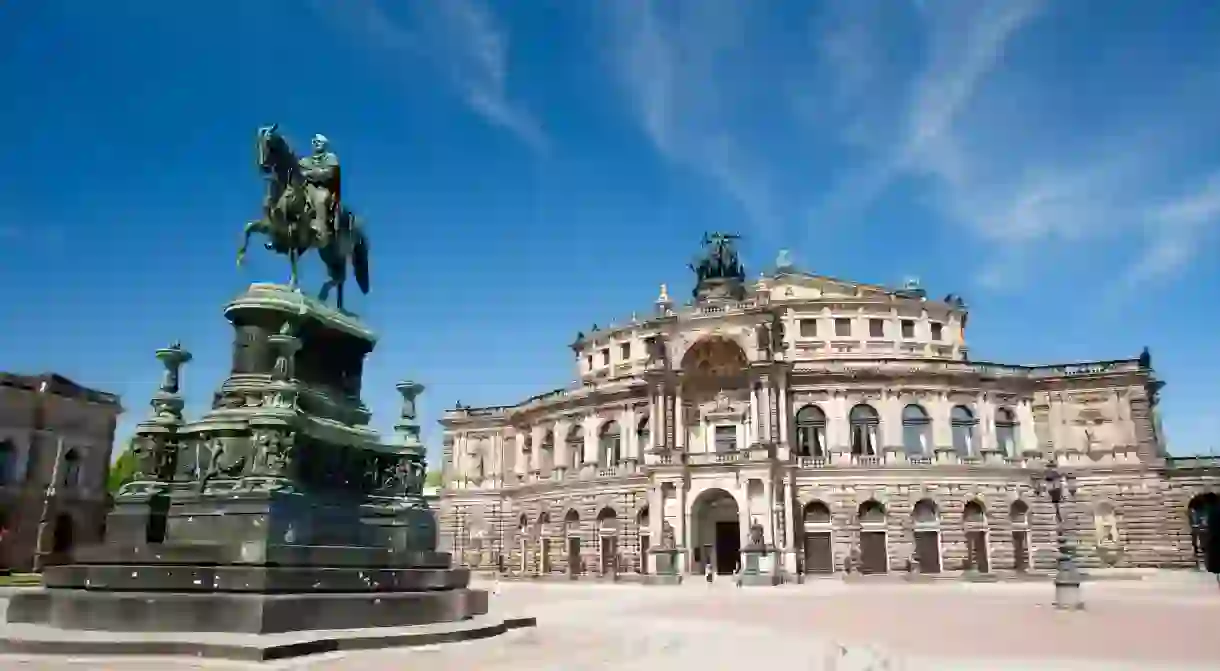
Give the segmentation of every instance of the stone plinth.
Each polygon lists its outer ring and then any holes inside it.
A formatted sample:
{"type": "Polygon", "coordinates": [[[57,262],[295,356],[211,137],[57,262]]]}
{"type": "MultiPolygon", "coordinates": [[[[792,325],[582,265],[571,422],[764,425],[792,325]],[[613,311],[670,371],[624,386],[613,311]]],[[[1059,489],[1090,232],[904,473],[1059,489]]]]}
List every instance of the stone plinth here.
{"type": "Polygon", "coordinates": [[[763,544],[745,546],[741,551],[741,571],[739,577],[742,586],[773,586],[780,585],[783,581],[779,571],[780,554],[774,546],[763,544]]]}
{"type": "Polygon", "coordinates": [[[254,285],[225,309],[236,334],[231,372],[215,395],[211,410],[195,422],[183,420],[178,369],[191,357],[177,345],[157,353],[166,366],[166,378],[153,401],[153,417],[137,427],[138,474],[118,493],[103,545],[78,550],[72,564],[47,570],[44,590],[14,594],[8,610],[8,621],[68,630],[86,629],[119,632],[221,632],[258,635],[298,632],[455,623],[488,613],[487,593],[469,588],[469,571],[451,568],[450,555],[437,551],[437,524],[422,494],[425,466],[414,405],[423,385],[409,382],[398,385],[404,404],[394,440],[384,441],[368,426],[369,412],[360,397],[363,364],[377,338],[353,316],[333,310],[284,286],[254,285]]]}
{"type": "Polygon", "coordinates": [[[655,572],[645,576],[645,583],[653,585],[680,585],[683,581],[681,569],[683,555],[685,552],[685,548],[653,548],[648,551],[654,556],[655,572]]]}

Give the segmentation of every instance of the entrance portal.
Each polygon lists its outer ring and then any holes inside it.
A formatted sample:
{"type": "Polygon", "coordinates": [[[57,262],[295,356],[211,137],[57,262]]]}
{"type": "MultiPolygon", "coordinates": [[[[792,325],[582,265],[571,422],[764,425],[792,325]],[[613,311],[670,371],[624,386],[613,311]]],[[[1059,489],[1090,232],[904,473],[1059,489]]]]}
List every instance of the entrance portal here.
{"type": "Polygon", "coordinates": [[[820,500],[814,500],[805,505],[803,513],[804,549],[804,572],[811,574],[829,574],[834,572],[832,515],[828,506],[820,500]]]}
{"type": "Polygon", "coordinates": [[[876,500],[871,499],[861,504],[857,513],[860,527],[859,540],[859,572],[865,574],[876,574],[888,572],[888,542],[886,528],[886,511],[884,506],[876,500]]]}
{"type": "Polygon", "coordinates": [[[1220,497],[1214,491],[1193,497],[1188,504],[1188,519],[1190,527],[1192,546],[1197,563],[1209,572],[1220,574],[1220,497]]]}
{"type": "Polygon", "coordinates": [[[739,558],[740,550],[740,535],[739,522],[734,521],[730,522],[716,522],[715,529],[715,544],[712,558],[715,563],[714,568],[718,574],[730,574],[735,572],[739,558]]]}
{"type": "Polygon", "coordinates": [[[730,575],[735,569],[739,559],[741,536],[738,505],[733,496],[723,489],[709,489],[701,493],[692,504],[692,546],[700,550],[691,571],[704,572],[709,562],[717,573],[730,575]]]}

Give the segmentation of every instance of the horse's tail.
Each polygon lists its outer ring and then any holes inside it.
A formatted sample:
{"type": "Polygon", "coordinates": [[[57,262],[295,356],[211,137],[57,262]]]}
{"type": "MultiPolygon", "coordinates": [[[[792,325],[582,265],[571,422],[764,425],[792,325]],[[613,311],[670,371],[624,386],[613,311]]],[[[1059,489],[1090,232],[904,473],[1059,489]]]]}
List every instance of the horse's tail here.
{"type": "Polygon", "coordinates": [[[368,294],[370,288],[369,267],[369,241],[361,226],[357,225],[354,219],[349,233],[352,237],[351,259],[353,274],[357,284],[363,294],[368,294]]]}

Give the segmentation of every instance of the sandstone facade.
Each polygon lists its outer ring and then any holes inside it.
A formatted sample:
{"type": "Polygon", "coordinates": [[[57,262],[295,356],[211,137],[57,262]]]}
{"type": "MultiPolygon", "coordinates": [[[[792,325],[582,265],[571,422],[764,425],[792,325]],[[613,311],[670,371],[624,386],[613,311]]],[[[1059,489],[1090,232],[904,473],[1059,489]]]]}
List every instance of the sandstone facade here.
{"type": "Polygon", "coordinates": [[[897,290],[804,273],[788,266],[742,288],[676,306],[663,286],[652,315],[579,335],[573,345],[580,382],[509,406],[456,408],[444,414],[444,483],[440,504],[441,543],[466,565],[523,574],[630,575],[652,571],[650,552],[668,526],[684,551],[683,568],[699,573],[708,561],[723,573],[732,570],[751,527],[759,526],[788,573],[837,573],[849,566],[867,573],[905,571],[911,562],[928,574],[972,570],[996,574],[1053,567],[1057,555],[1053,507],[1032,485],[1050,459],[1076,479],[1077,491],[1061,508],[1083,567],[1194,567],[1199,527],[1192,530],[1188,509],[1220,491],[1220,468],[1211,460],[1168,457],[1157,418],[1158,381],[1147,350],[1137,358],[1042,366],[972,362],[965,338],[968,310],[958,296],[935,301],[914,285],[897,290]]]}

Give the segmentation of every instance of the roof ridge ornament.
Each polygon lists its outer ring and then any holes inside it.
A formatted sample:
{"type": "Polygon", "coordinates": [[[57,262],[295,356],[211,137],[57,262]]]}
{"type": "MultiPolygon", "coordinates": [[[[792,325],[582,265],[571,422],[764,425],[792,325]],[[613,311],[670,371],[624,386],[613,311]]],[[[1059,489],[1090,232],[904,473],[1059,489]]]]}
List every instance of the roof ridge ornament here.
{"type": "Polygon", "coordinates": [[[778,253],[775,263],[777,274],[790,273],[796,271],[796,266],[789,249],[781,249],[778,253]]]}

